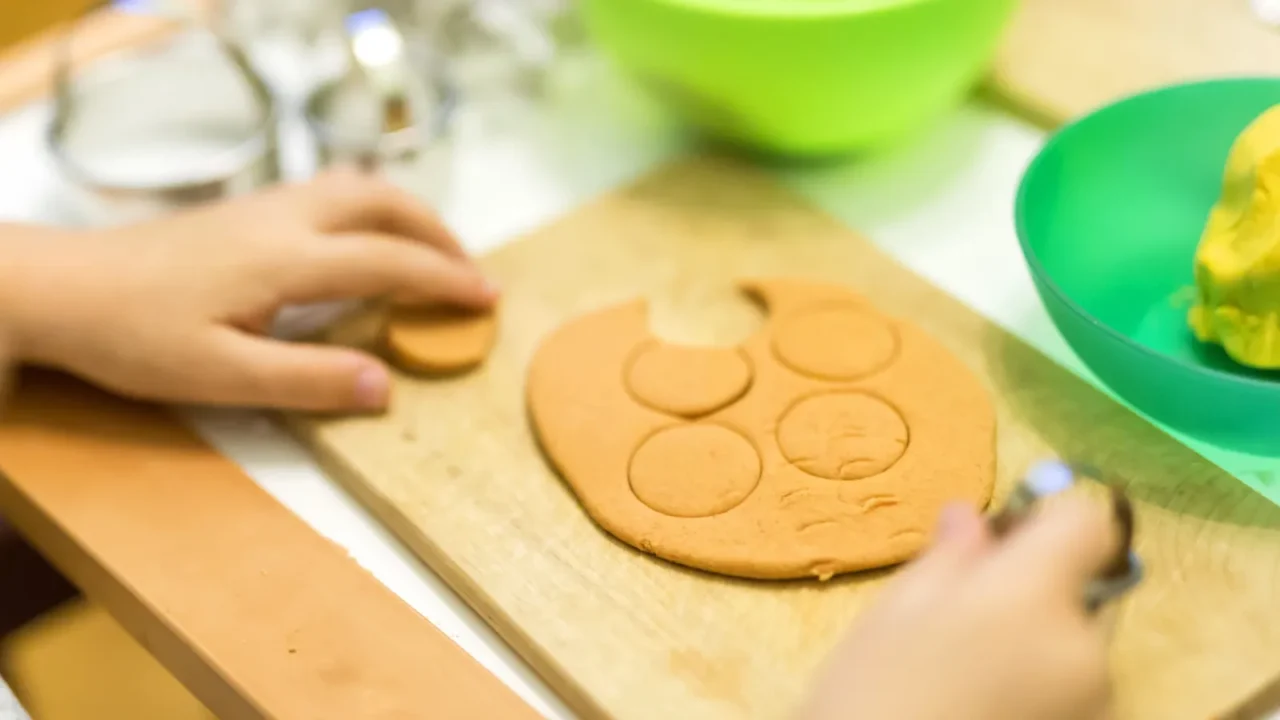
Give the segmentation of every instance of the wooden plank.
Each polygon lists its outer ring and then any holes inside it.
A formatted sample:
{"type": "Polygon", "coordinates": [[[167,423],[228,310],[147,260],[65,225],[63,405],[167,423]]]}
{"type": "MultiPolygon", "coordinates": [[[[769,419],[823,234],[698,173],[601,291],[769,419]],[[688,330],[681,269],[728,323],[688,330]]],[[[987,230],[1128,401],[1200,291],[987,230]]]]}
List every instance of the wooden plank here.
{"type": "Polygon", "coordinates": [[[533,711],[459,647],[356,564],[340,547],[323,538],[162,409],[123,401],[58,375],[27,373],[0,421],[0,509],[59,569],[102,605],[212,711],[224,718],[533,718],[533,711]]]}
{"type": "Polygon", "coordinates": [[[1222,76],[1273,75],[1280,66],[1280,31],[1271,28],[1254,15],[1248,0],[1023,0],[998,56],[991,85],[998,95],[1037,118],[1060,123],[1123,97],[1166,84],[1222,76]]]}
{"type": "MultiPolygon", "coordinates": [[[[523,400],[525,371],[542,334],[584,311],[645,294],[654,300],[653,325],[667,337],[727,343],[745,336],[755,316],[729,289],[736,277],[791,275],[844,283],[931,333],[985,380],[997,403],[1000,495],[1031,461],[1053,453],[1108,470],[1127,484],[1138,505],[1138,549],[1149,565],[1149,579],[1119,609],[1114,651],[1116,718],[1203,719],[1219,715],[1280,673],[1280,574],[1280,509],[1089,385],[891,260],[837,221],[803,204],[762,175],[731,163],[704,158],[678,163],[487,256],[482,263],[505,287],[499,341],[484,369],[448,382],[398,378],[394,406],[386,417],[335,419],[296,417],[291,422],[339,479],[464,596],[573,706],[588,716],[622,718],[783,718],[792,711],[826,651],[876,592],[886,574],[857,575],[825,584],[744,582],[681,569],[638,553],[599,531],[544,461],[528,428],[523,400]]],[[[368,342],[371,328],[358,321],[334,337],[339,342],[368,342]]]]}

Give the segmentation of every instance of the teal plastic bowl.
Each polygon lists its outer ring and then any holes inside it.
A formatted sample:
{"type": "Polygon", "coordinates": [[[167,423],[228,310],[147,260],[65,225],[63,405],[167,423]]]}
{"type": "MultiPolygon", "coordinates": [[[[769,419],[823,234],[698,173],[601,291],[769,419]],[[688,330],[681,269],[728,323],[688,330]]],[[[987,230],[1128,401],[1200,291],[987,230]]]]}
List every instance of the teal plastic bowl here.
{"type": "Polygon", "coordinates": [[[1217,202],[1228,151],[1237,136],[1261,113],[1280,102],[1280,79],[1223,79],[1175,86],[1131,97],[1091,114],[1057,132],[1034,159],[1021,182],[1016,205],[1017,232],[1037,289],[1056,326],[1080,358],[1117,394],[1152,417],[1194,437],[1225,447],[1280,454],[1280,373],[1254,371],[1234,363],[1218,347],[1197,342],[1187,325],[1185,316],[1193,297],[1193,257],[1211,207],[1217,202]]]}
{"type": "Polygon", "coordinates": [[[774,154],[793,156],[829,155],[873,148],[912,133],[962,100],[987,67],[1017,0],[583,0],[581,7],[587,29],[598,45],[624,68],[665,99],[688,121],[721,140],[774,154]]]}

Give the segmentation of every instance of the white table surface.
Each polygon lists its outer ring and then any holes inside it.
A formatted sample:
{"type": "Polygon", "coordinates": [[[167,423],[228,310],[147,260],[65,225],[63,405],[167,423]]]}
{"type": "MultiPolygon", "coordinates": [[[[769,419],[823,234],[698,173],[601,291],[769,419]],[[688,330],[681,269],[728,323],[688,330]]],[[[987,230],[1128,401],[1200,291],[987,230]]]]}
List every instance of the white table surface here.
{"type": "MultiPolygon", "coordinates": [[[[1054,329],[1037,298],[1021,257],[1012,224],[1013,197],[1020,174],[1043,141],[1043,133],[994,109],[974,104],[957,110],[922,137],[896,151],[833,166],[779,171],[784,181],[871,239],[881,248],[995,322],[1077,371],[1087,375],[1054,329]]],[[[448,223],[475,253],[492,249],[692,147],[692,140],[661,110],[596,61],[581,61],[559,71],[552,96],[519,112],[505,109],[500,127],[482,127],[480,108],[462,121],[450,196],[441,209],[448,223]]],[[[299,445],[262,415],[246,411],[191,411],[190,418],[202,435],[240,464],[262,486],[321,533],[345,547],[359,563],[469,651],[543,713],[551,717],[571,717],[565,708],[506,646],[447,587],[320,470],[299,445]]],[[[59,222],[59,186],[40,139],[48,108],[39,105],[0,119],[0,218],[59,222]]]]}
{"type": "Polygon", "coordinates": [[[24,709],[19,705],[17,700],[2,678],[0,678],[0,720],[30,720],[24,709]]]}

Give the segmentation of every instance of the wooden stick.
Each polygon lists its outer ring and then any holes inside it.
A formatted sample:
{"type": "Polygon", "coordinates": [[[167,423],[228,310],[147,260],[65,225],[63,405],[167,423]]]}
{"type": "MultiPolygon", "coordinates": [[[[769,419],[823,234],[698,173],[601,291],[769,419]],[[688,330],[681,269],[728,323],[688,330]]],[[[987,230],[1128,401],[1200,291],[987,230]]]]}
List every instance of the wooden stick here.
{"type": "Polygon", "coordinates": [[[319,535],[163,409],[123,401],[63,376],[28,372],[6,408],[0,430],[0,510],[56,566],[110,613],[214,713],[225,718],[536,718],[535,712],[456,644],[355,563],[344,550],[319,535]]]}

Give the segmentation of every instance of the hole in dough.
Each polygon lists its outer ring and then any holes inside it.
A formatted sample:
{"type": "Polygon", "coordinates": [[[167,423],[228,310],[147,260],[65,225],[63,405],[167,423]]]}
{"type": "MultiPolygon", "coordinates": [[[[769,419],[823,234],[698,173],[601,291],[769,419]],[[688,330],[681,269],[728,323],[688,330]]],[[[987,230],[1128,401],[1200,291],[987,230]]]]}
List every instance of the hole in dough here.
{"type": "Polygon", "coordinates": [[[649,300],[649,323],[652,334],[661,340],[678,345],[709,347],[737,347],[759,330],[765,322],[765,310],[760,304],[744,294],[734,285],[707,287],[697,283],[689,283],[689,287],[649,300]]]}

